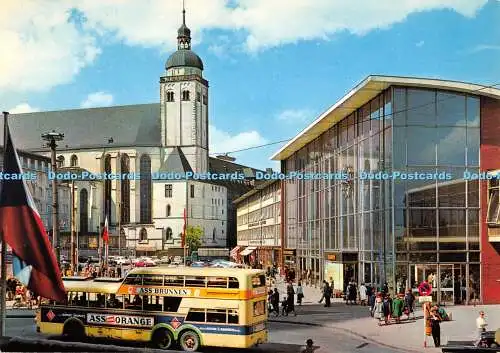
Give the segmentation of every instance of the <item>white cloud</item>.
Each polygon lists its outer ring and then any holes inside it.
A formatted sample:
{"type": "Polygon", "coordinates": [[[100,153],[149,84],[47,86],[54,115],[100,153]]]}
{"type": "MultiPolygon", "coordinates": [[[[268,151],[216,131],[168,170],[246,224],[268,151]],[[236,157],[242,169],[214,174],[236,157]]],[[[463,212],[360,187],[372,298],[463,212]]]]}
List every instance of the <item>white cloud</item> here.
{"type": "Polygon", "coordinates": [[[479,45],[477,45],[470,50],[471,53],[474,53],[487,50],[500,50],[500,45],[481,44],[479,45]]]}
{"type": "Polygon", "coordinates": [[[261,136],[260,133],[254,130],[250,131],[240,132],[234,135],[232,135],[227,132],[217,129],[214,125],[209,125],[209,149],[211,154],[216,153],[218,154],[230,152],[261,145],[268,143],[268,140],[261,136]]]}
{"type": "Polygon", "coordinates": [[[415,44],[417,48],[418,47],[421,47],[426,43],[422,40],[420,41],[415,44]]]}
{"type": "Polygon", "coordinates": [[[315,117],[314,112],[308,109],[288,109],[283,111],[276,115],[277,120],[292,124],[303,123],[312,121],[315,117]]]}
{"type": "Polygon", "coordinates": [[[9,110],[9,113],[14,114],[18,114],[27,113],[36,112],[40,111],[40,108],[32,107],[27,103],[21,103],[17,105],[9,110]]]}
{"type": "Polygon", "coordinates": [[[71,6],[71,1],[2,0],[0,15],[0,42],[3,48],[0,58],[0,90],[17,92],[28,91],[43,91],[57,85],[71,82],[72,78],[84,67],[92,63],[100,51],[96,46],[94,37],[78,30],[74,23],[69,22],[71,6]]]}
{"type": "MultiPolygon", "coordinates": [[[[181,1],[151,0],[135,1],[101,0],[2,0],[0,16],[0,41],[5,49],[0,57],[0,90],[18,92],[47,90],[55,86],[71,82],[80,71],[92,63],[101,51],[97,44],[99,40],[117,40],[129,45],[157,48],[164,51],[175,49],[176,32],[181,20],[181,1]],[[74,20],[77,13],[82,20],[74,20]]],[[[366,0],[359,7],[359,2],[350,0],[232,0],[187,0],[187,24],[192,29],[194,42],[201,42],[203,31],[214,29],[225,30],[231,42],[226,44],[222,42],[211,43],[213,53],[223,54],[230,45],[254,53],[264,49],[302,40],[326,40],[336,33],[344,31],[359,35],[403,21],[412,13],[442,9],[449,9],[468,17],[473,16],[489,0],[394,0],[390,1],[366,0]]]]}
{"type": "Polygon", "coordinates": [[[81,107],[84,108],[101,107],[106,106],[110,106],[113,102],[113,97],[111,94],[100,91],[101,92],[96,92],[89,94],[85,100],[81,103],[81,107]]]}

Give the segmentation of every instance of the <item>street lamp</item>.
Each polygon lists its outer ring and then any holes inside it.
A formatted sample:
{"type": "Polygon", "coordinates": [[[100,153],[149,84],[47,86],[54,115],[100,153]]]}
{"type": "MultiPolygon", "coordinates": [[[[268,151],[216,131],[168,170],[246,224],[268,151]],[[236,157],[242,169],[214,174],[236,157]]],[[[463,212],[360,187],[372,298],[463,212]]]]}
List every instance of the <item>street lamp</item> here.
{"type": "MultiPolygon", "coordinates": [[[[53,241],[53,245],[58,264],[60,265],[60,250],[59,227],[59,216],[58,209],[59,205],[58,202],[57,181],[55,177],[52,180],[52,213],[53,241]]],[[[57,172],[56,151],[57,146],[56,141],[60,141],[64,139],[64,134],[54,131],[46,133],[41,135],[41,138],[47,142],[47,146],[51,148],[51,158],[52,170],[55,174],[57,172]]]]}

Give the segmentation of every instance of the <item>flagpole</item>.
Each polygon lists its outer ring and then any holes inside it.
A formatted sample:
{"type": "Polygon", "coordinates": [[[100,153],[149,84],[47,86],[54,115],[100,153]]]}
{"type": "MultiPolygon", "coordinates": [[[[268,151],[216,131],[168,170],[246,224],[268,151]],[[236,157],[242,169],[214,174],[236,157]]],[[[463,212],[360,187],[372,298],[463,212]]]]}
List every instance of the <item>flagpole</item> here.
{"type": "MultiPolygon", "coordinates": [[[[6,277],[7,268],[6,263],[7,245],[5,241],[3,232],[3,228],[0,229],[1,245],[1,262],[0,267],[1,275],[0,281],[1,285],[0,292],[0,334],[2,337],[5,336],[6,306],[6,293],[7,275],[6,277]]],[[[3,112],[4,118],[3,123],[4,129],[4,133],[3,146],[4,150],[3,163],[5,163],[6,157],[6,149],[8,118],[9,112],[3,112]]]]}

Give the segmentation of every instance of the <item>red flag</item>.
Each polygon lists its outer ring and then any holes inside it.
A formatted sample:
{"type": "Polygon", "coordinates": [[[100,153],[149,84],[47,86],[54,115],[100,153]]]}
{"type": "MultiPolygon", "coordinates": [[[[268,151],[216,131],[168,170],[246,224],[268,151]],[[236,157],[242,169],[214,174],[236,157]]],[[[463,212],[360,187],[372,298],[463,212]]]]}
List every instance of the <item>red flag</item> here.
{"type": "Polygon", "coordinates": [[[108,224],[108,220],[107,215],[106,215],[104,227],[102,233],[102,237],[105,244],[108,244],[109,238],[108,224]]]}
{"type": "MultiPolygon", "coordinates": [[[[12,249],[13,254],[16,259],[14,269],[15,275],[31,290],[42,297],[61,302],[66,302],[66,294],[62,279],[62,275],[46,231],[28,188],[25,179],[3,179],[1,184],[0,207],[0,226],[3,232],[5,241],[12,249]]],[[[6,119],[4,119],[4,175],[22,175],[22,168],[10,134],[6,119]]]]}
{"type": "Polygon", "coordinates": [[[186,208],[184,208],[183,218],[184,222],[183,226],[182,241],[182,247],[186,246],[185,245],[186,229],[186,221],[187,219],[186,208]]]}

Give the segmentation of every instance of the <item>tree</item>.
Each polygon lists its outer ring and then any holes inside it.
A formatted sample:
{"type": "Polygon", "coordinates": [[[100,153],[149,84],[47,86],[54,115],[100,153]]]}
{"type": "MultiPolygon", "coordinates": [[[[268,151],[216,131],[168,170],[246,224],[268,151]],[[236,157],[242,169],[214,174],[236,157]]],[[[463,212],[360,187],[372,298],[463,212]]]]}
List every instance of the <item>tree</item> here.
{"type": "Polygon", "coordinates": [[[190,252],[196,251],[202,244],[203,231],[201,227],[197,226],[196,227],[190,226],[186,227],[185,245],[189,248],[190,252]]]}

